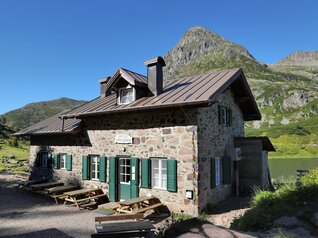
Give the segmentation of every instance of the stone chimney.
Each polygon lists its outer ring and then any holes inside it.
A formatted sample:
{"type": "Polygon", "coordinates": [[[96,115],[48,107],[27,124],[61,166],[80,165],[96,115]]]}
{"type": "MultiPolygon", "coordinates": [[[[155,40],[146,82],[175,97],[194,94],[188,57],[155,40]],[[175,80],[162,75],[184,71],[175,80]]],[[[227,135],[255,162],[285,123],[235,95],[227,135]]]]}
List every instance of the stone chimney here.
{"type": "Polygon", "coordinates": [[[148,68],[147,76],[148,82],[148,87],[153,94],[154,96],[161,94],[163,90],[163,69],[161,69],[165,66],[165,62],[163,58],[159,56],[155,58],[144,62],[145,66],[146,64],[148,68]]]}
{"type": "Polygon", "coordinates": [[[107,96],[106,93],[106,85],[108,81],[109,81],[111,77],[108,77],[104,78],[99,81],[100,83],[100,97],[102,98],[107,96]]]}

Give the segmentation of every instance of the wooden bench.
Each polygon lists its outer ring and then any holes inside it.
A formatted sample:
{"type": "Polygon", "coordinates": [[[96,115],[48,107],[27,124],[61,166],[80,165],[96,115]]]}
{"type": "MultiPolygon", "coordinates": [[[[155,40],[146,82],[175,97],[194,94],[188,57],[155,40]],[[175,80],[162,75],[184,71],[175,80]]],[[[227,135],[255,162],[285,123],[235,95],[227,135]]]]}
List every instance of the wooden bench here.
{"type": "Polygon", "coordinates": [[[128,211],[127,210],[118,208],[117,211],[117,212],[121,212],[125,213],[134,214],[143,213],[149,210],[154,210],[159,213],[160,212],[156,209],[162,206],[164,205],[161,203],[157,203],[146,207],[140,208],[136,210],[128,211]]]}
{"type": "Polygon", "coordinates": [[[97,233],[91,235],[92,238],[109,237],[116,237],[120,238],[127,237],[144,237],[148,234],[155,229],[154,225],[150,222],[148,220],[142,221],[144,217],[142,213],[137,214],[127,214],[115,215],[99,217],[95,217],[95,222],[97,222],[100,224],[95,225],[97,233]],[[113,221],[113,222],[102,224],[103,221],[113,221]],[[134,221],[128,221],[130,220],[136,220],[134,221]]]}
{"type": "Polygon", "coordinates": [[[142,220],[144,219],[144,215],[141,213],[137,213],[139,214],[124,214],[114,215],[98,217],[95,217],[95,222],[99,222],[100,223],[104,221],[111,221],[128,220],[142,220]]]}

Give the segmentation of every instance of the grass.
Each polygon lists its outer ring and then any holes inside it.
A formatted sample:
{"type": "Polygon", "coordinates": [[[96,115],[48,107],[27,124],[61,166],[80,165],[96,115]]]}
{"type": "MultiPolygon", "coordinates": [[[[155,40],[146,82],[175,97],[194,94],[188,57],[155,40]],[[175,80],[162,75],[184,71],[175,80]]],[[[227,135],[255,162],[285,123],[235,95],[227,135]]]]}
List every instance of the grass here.
{"type": "Polygon", "coordinates": [[[307,175],[303,176],[297,184],[284,184],[274,191],[269,191],[255,190],[255,194],[253,197],[250,210],[245,213],[242,217],[235,219],[230,228],[246,231],[257,231],[269,229],[272,227],[275,220],[283,216],[292,216],[303,210],[305,214],[311,214],[318,209],[318,168],[309,172],[307,175]]]}

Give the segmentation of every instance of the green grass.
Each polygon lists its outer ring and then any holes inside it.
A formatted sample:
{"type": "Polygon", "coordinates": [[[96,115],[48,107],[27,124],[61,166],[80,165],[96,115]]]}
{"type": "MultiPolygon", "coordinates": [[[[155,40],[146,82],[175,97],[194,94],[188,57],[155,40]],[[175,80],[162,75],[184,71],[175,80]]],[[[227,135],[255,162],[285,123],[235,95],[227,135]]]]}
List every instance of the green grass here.
{"type": "Polygon", "coordinates": [[[275,220],[283,216],[292,216],[303,210],[304,214],[310,215],[318,209],[318,169],[314,169],[308,174],[302,177],[299,183],[295,184],[285,184],[273,192],[269,191],[256,190],[251,203],[251,209],[245,213],[242,217],[235,219],[231,226],[231,228],[247,231],[256,231],[269,229],[272,227],[275,220]]]}

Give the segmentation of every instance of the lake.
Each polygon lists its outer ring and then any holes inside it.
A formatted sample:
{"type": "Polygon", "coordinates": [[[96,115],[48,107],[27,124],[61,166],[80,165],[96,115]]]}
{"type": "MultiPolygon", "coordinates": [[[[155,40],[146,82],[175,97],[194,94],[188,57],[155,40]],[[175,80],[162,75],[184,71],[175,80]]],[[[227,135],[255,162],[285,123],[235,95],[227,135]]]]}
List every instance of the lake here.
{"type": "Polygon", "coordinates": [[[309,170],[318,167],[318,159],[269,159],[269,165],[271,177],[274,182],[280,181],[281,182],[293,182],[295,181],[297,176],[296,171],[296,170],[301,169],[305,169],[309,170]]]}

